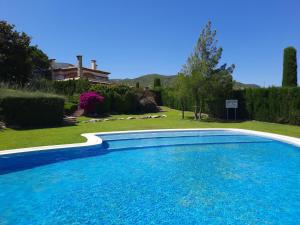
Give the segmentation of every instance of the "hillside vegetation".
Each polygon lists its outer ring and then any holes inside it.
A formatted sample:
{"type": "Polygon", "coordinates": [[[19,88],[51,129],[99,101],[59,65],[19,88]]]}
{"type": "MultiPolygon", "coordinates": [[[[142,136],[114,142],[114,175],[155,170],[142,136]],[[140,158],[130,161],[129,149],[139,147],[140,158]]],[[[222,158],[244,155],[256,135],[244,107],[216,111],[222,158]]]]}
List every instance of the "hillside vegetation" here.
{"type": "MultiPolygon", "coordinates": [[[[163,87],[169,87],[173,85],[175,83],[176,75],[170,75],[152,74],[146,74],[148,75],[143,75],[136,78],[131,78],[133,79],[128,78],[124,79],[112,79],[111,81],[118,84],[122,84],[131,86],[135,86],[138,81],[140,85],[142,87],[147,87],[151,88],[153,87],[153,83],[155,78],[159,78],[161,79],[161,83],[163,87]]],[[[234,82],[234,89],[256,88],[260,87],[259,86],[255,84],[246,84],[235,81],[234,82]]]]}

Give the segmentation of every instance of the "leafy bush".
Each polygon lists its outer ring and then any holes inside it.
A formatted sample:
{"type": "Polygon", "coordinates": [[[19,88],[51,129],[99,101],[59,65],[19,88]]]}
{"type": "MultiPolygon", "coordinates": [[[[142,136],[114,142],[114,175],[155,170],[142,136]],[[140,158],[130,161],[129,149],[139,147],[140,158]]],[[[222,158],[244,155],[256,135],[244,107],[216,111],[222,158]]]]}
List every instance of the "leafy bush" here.
{"type": "Polygon", "coordinates": [[[97,107],[99,107],[99,105],[103,103],[104,99],[104,97],[95,92],[85,92],[80,95],[80,100],[79,107],[82,109],[84,109],[85,114],[90,114],[97,113],[97,107]]]}
{"type": "Polygon", "coordinates": [[[300,88],[284,88],[272,87],[270,88],[261,88],[249,89],[234,91],[234,96],[239,100],[239,104],[238,115],[246,119],[250,119],[269,122],[283,123],[287,123],[291,124],[300,125],[300,88]]]}
{"type": "Polygon", "coordinates": [[[143,112],[148,113],[157,112],[158,110],[157,104],[156,103],[153,97],[146,97],[139,100],[140,111],[143,112]]]}
{"type": "Polygon", "coordinates": [[[64,111],[64,98],[58,96],[34,92],[34,93],[25,92],[8,90],[1,93],[0,96],[0,106],[2,115],[4,120],[8,125],[12,125],[24,127],[38,127],[53,126],[60,125],[62,122],[64,111]]]}
{"type": "Polygon", "coordinates": [[[90,82],[86,79],[81,79],[77,80],[59,81],[54,81],[53,84],[53,88],[55,93],[60,94],[66,95],[67,96],[71,96],[75,94],[76,93],[81,93],[87,91],[88,91],[91,86],[90,82]]]}
{"type": "MultiPolygon", "coordinates": [[[[170,107],[175,109],[182,110],[181,107],[180,101],[178,97],[177,90],[174,88],[164,88],[161,93],[161,95],[162,105],[170,107]]],[[[193,111],[193,105],[194,105],[191,97],[189,98],[187,98],[186,106],[185,110],[189,111],[193,111]]]]}
{"type": "Polygon", "coordinates": [[[78,108],[78,104],[71,102],[65,102],[64,107],[64,113],[67,115],[72,115],[78,108]]]}
{"type": "MultiPolygon", "coordinates": [[[[105,112],[123,113],[128,114],[126,113],[131,113],[148,112],[144,106],[140,106],[140,99],[141,99],[149,95],[154,98],[154,94],[152,92],[148,91],[144,91],[140,89],[135,88],[131,88],[127,86],[121,85],[108,86],[98,85],[93,85],[90,89],[91,91],[95,91],[105,97],[104,103],[105,107],[105,112]]],[[[153,110],[150,111],[153,112],[153,110]]]]}

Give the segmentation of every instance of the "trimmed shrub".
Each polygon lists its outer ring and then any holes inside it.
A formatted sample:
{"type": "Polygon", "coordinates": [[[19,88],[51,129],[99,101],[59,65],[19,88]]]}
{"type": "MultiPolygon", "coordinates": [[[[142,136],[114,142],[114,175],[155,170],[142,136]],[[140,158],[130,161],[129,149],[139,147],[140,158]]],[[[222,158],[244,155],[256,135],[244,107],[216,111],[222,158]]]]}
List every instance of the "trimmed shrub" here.
{"type": "Polygon", "coordinates": [[[32,93],[20,92],[14,91],[13,94],[4,95],[0,96],[1,100],[1,106],[3,118],[7,125],[11,125],[23,127],[39,127],[54,126],[61,125],[63,117],[64,111],[64,98],[58,96],[41,94],[42,93],[32,93]]]}
{"type": "Polygon", "coordinates": [[[288,47],[284,49],[284,54],[283,71],[283,75],[282,86],[285,87],[297,87],[297,56],[296,49],[293,47],[288,47]]]}
{"type": "Polygon", "coordinates": [[[154,90],[150,91],[154,94],[154,98],[156,103],[158,104],[156,105],[162,105],[162,90],[154,90]]]}
{"type": "Polygon", "coordinates": [[[84,113],[86,114],[90,114],[97,113],[97,108],[103,103],[104,99],[104,97],[95,92],[85,92],[80,95],[80,100],[79,107],[82,109],[84,109],[84,113]]]}
{"type": "Polygon", "coordinates": [[[153,97],[148,96],[148,97],[143,98],[139,100],[139,103],[140,111],[146,113],[158,112],[158,107],[153,97]]]}
{"type": "Polygon", "coordinates": [[[152,87],[156,88],[160,88],[161,86],[161,82],[160,78],[155,78],[154,81],[154,86],[152,87]]]}
{"type": "Polygon", "coordinates": [[[88,91],[91,86],[90,82],[86,79],[81,79],[77,80],[59,81],[54,81],[53,84],[53,88],[55,93],[64,95],[69,96],[71,96],[76,93],[81,93],[87,91],[88,91]]]}
{"type": "Polygon", "coordinates": [[[238,115],[239,115],[245,119],[251,119],[261,121],[280,123],[287,123],[296,125],[300,125],[300,88],[284,88],[273,87],[269,88],[263,88],[247,89],[233,92],[233,96],[235,96],[239,101],[238,115]]]}
{"type": "Polygon", "coordinates": [[[145,96],[150,96],[154,98],[156,96],[150,91],[143,91],[142,89],[132,88],[122,85],[109,86],[97,85],[93,85],[90,89],[91,91],[95,91],[105,97],[104,103],[106,106],[106,110],[103,112],[123,113],[127,114],[132,113],[147,112],[145,108],[146,107],[140,106],[140,99],[147,97],[145,96]]]}

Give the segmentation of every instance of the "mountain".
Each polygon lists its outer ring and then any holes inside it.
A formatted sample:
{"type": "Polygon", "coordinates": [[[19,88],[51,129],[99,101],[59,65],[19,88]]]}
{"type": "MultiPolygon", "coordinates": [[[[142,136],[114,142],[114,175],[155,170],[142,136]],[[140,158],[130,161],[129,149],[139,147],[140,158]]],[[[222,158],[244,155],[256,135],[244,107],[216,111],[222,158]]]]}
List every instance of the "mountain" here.
{"type": "Polygon", "coordinates": [[[162,86],[167,87],[172,86],[172,84],[174,84],[176,77],[176,75],[168,75],[152,74],[148,74],[136,78],[130,79],[129,78],[123,79],[112,79],[110,80],[114,83],[123,84],[131,86],[135,86],[138,81],[141,88],[142,87],[152,87],[154,82],[155,77],[156,78],[160,78],[162,86]]]}
{"type": "MultiPolygon", "coordinates": [[[[170,75],[152,74],[148,74],[136,78],[130,79],[129,78],[123,79],[111,79],[111,82],[119,84],[122,84],[131,86],[135,86],[138,81],[140,86],[141,87],[153,87],[154,79],[156,78],[160,78],[162,86],[164,87],[168,87],[172,86],[175,82],[176,78],[176,75],[170,75]]],[[[255,84],[246,84],[235,81],[233,82],[234,89],[256,88],[260,87],[259,86],[255,84]]]]}
{"type": "Polygon", "coordinates": [[[234,81],[233,84],[233,89],[239,90],[238,89],[253,88],[259,88],[260,86],[256,84],[245,84],[240,82],[234,81]]]}

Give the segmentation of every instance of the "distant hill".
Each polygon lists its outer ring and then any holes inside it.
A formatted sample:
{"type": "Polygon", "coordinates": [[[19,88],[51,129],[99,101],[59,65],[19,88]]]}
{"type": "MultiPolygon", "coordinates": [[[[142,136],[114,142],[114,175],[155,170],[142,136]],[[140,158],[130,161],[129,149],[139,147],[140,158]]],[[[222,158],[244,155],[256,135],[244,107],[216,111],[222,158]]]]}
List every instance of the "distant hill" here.
{"type": "Polygon", "coordinates": [[[234,81],[233,86],[234,89],[238,89],[253,88],[259,88],[260,86],[256,84],[245,84],[240,82],[234,81]]]}
{"type": "Polygon", "coordinates": [[[174,84],[176,77],[176,75],[168,75],[152,74],[148,74],[136,78],[130,79],[129,78],[123,79],[111,79],[111,81],[115,83],[128,85],[131,86],[135,86],[138,81],[140,83],[138,84],[142,87],[152,87],[154,82],[155,77],[156,78],[160,78],[162,86],[167,87],[171,86],[174,84]]]}
{"type": "MultiPolygon", "coordinates": [[[[135,86],[138,81],[139,83],[140,87],[153,87],[154,79],[156,78],[160,78],[162,86],[166,87],[170,87],[171,86],[175,83],[176,77],[176,75],[170,75],[152,74],[146,74],[148,75],[143,75],[136,78],[130,79],[129,78],[123,79],[111,79],[111,81],[118,84],[122,84],[131,86],[135,86]]],[[[256,88],[260,87],[259,86],[255,84],[246,84],[235,81],[234,82],[234,89],[256,88]]]]}

